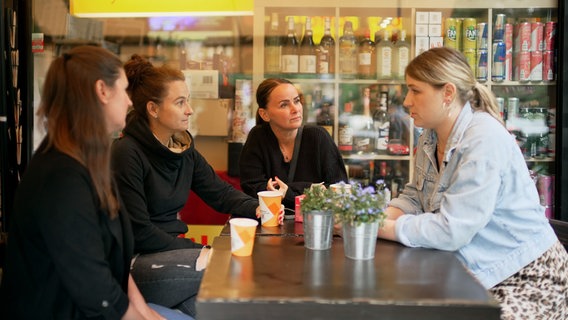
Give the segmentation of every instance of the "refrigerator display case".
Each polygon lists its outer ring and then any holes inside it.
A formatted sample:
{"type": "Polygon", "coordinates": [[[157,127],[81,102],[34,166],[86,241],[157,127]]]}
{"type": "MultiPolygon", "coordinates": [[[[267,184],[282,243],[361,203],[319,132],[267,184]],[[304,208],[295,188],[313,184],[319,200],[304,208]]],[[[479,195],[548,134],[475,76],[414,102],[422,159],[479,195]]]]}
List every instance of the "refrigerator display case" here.
{"type": "Polygon", "coordinates": [[[344,157],[351,178],[366,184],[383,179],[395,197],[413,174],[413,151],[420,129],[414,127],[411,119],[402,104],[406,91],[404,83],[404,68],[410,59],[431,47],[442,46],[453,47],[463,52],[479,82],[490,88],[497,98],[502,116],[511,134],[515,136],[533,176],[548,217],[563,218],[561,196],[565,192],[562,188],[562,147],[566,142],[561,138],[564,103],[560,94],[563,67],[561,57],[564,34],[561,14],[565,14],[562,3],[549,0],[533,1],[399,1],[395,3],[324,1],[289,1],[284,4],[271,0],[258,0],[255,6],[253,52],[253,88],[268,77],[283,77],[292,80],[302,92],[304,99],[304,116],[307,123],[315,123],[328,128],[344,157]],[[334,46],[322,45],[327,36],[333,38],[334,46]],[[381,108],[386,109],[387,118],[380,116],[381,108]],[[313,63],[315,68],[301,68],[307,63],[313,63]]]}

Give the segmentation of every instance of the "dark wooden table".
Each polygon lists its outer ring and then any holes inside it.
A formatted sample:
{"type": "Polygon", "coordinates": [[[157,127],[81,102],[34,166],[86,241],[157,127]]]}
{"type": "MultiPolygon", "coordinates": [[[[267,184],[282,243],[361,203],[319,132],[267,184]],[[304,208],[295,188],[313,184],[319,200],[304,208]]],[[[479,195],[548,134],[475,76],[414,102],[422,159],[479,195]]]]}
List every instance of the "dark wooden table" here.
{"type": "MultiPolygon", "coordinates": [[[[256,230],[256,236],[273,236],[294,237],[303,236],[303,223],[297,222],[291,219],[287,220],[284,220],[282,225],[274,227],[264,227],[259,224],[256,230]]],[[[222,236],[230,236],[230,226],[228,220],[219,234],[222,236]]],[[[334,232],[334,236],[338,236],[340,235],[334,232]]]]}
{"type": "MultiPolygon", "coordinates": [[[[291,219],[287,220],[284,220],[284,224],[279,226],[273,227],[264,227],[259,224],[256,231],[256,236],[286,236],[290,237],[303,236],[303,223],[296,222],[291,219]]],[[[221,231],[220,236],[230,236],[230,226],[228,221],[221,231]]]]}
{"type": "Polygon", "coordinates": [[[331,250],[315,251],[304,248],[302,236],[256,236],[252,257],[232,257],[230,250],[230,237],[221,236],[214,239],[210,264],[205,273],[197,300],[198,319],[212,320],[217,319],[360,319],[364,318],[404,320],[409,319],[499,319],[499,304],[465,269],[452,253],[435,250],[408,248],[394,242],[378,240],[374,260],[360,261],[352,260],[344,256],[342,239],[335,236],[331,250]]]}

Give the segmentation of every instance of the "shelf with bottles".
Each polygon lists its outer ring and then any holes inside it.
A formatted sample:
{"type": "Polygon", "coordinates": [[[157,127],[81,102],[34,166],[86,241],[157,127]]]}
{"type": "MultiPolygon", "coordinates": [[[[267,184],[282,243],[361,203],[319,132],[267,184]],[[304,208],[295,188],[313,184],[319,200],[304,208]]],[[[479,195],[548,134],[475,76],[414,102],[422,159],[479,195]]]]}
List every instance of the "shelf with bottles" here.
{"type": "Polygon", "coordinates": [[[362,84],[340,83],[339,88],[338,119],[338,133],[337,137],[338,147],[340,151],[346,159],[387,159],[410,160],[415,138],[412,120],[402,104],[406,88],[400,85],[371,84],[373,85],[362,84]]]}
{"type": "Polygon", "coordinates": [[[336,104],[335,101],[335,85],[331,83],[309,82],[293,80],[294,84],[301,94],[301,100],[303,108],[303,120],[304,124],[316,124],[321,126],[329,132],[332,137],[335,137],[334,129],[335,125],[336,104]]]}
{"type": "Polygon", "coordinates": [[[513,86],[501,86],[493,88],[498,104],[507,128],[515,137],[527,162],[553,162],[555,158],[556,136],[556,110],[555,101],[557,101],[556,92],[553,87],[525,85],[517,85],[513,86]]]}
{"type": "Polygon", "coordinates": [[[371,186],[375,187],[379,186],[382,189],[388,189],[392,199],[398,196],[402,190],[405,184],[409,182],[411,168],[409,162],[390,160],[362,160],[346,159],[345,163],[348,170],[349,181],[360,183],[364,186],[371,186]]]}
{"type": "Polygon", "coordinates": [[[263,77],[283,77],[294,80],[317,79],[336,81],[366,80],[370,82],[380,80],[395,80],[402,81],[404,69],[411,57],[409,36],[405,27],[411,28],[410,23],[411,9],[387,8],[364,9],[360,8],[342,8],[338,17],[334,8],[324,8],[311,16],[309,11],[302,10],[302,15],[292,14],[289,8],[267,8],[265,11],[263,59],[263,77]],[[380,58],[375,52],[381,53],[380,58]]]}

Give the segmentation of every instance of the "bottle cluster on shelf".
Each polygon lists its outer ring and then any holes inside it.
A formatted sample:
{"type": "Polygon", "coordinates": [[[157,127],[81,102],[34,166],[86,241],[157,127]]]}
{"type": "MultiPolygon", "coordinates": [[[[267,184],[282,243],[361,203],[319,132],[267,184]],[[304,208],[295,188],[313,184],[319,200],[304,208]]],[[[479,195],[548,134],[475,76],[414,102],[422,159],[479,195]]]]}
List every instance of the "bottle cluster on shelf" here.
{"type": "Polygon", "coordinates": [[[270,25],[265,41],[265,63],[264,70],[265,74],[283,74],[289,77],[304,76],[318,78],[330,78],[335,76],[336,72],[342,79],[403,79],[404,70],[410,59],[410,44],[407,40],[405,30],[400,28],[395,29],[389,24],[392,19],[378,19],[377,31],[371,35],[371,27],[363,27],[354,31],[354,22],[359,20],[355,18],[351,19],[344,17],[340,19],[341,28],[342,32],[334,35],[332,31],[332,17],[323,17],[323,26],[312,24],[314,18],[320,21],[322,17],[304,17],[290,16],[286,17],[287,30],[285,34],[281,31],[278,13],[272,13],[270,25]],[[297,31],[296,21],[304,21],[303,35],[298,36],[297,31]],[[314,34],[321,34],[320,29],[315,32],[314,28],[323,28],[323,33],[320,39],[314,39],[314,34]]]}
{"type": "Polygon", "coordinates": [[[499,108],[503,115],[503,118],[509,131],[515,136],[523,154],[527,160],[546,160],[555,158],[556,128],[556,109],[545,107],[539,104],[533,104],[535,100],[526,100],[524,96],[522,102],[518,96],[511,96],[505,97],[500,96],[496,97],[499,108]]]}
{"type": "Polygon", "coordinates": [[[410,151],[409,141],[410,131],[410,117],[404,110],[399,99],[389,99],[388,85],[381,87],[377,85],[367,86],[353,86],[343,85],[342,90],[342,97],[343,109],[338,120],[338,147],[341,153],[345,155],[373,156],[382,155],[408,155],[410,151]]]}
{"type": "Polygon", "coordinates": [[[408,162],[388,160],[358,160],[348,159],[346,165],[348,170],[349,180],[360,184],[365,187],[369,186],[383,190],[388,201],[392,198],[396,198],[402,191],[409,178],[409,171],[408,162]]]}

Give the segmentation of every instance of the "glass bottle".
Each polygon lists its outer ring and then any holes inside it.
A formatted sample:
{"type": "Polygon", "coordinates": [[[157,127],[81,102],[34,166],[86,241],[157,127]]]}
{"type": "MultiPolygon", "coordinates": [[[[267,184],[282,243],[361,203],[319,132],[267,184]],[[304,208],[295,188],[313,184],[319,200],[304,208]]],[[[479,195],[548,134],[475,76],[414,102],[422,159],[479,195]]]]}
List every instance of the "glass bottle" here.
{"type": "Polygon", "coordinates": [[[327,102],[324,102],[321,107],[320,113],[318,114],[317,119],[317,125],[322,126],[333,138],[333,121],[334,123],[333,117],[331,114],[331,104],[327,102]]]}
{"type": "Polygon", "coordinates": [[[353,32],[352,21],[346,21],[344,25],[344,31],[342,35],[339,40],[339,72],[343,78],[354,79],[357,73],[357,53],[358,49],[357,40],[353,32]]]}
{"type": "Polygon", "coordinates": [[[410,60],[410,44],[406,40],[406,30],[401,30],[400,34],[400,38],[396,42],[394,47],[393,56],[393,77],[396,79],[404,79],[405,73],[405,69],[408,64],[410,60]]]}
{"type": "Polygon", "coordinates": [[[354,143],[355,151],[359,154],[370,154],[374,153],[373,147],[375,144],[375,131],[373,127],[373,120],[371,116],[370,107],[370,88],[367,87],[363,89],[363,115],[360,119],[362,122],[362,127],[359,129],[354,138],[354,143]]]}
{"type": "Polygon", "coordinates": [[[353,111],[353,91],[349,90],[345,99],[343,111],[339,117],[338,132],[338,148],[341,153],[347,155],[351,154],[353,151],[353,129],[350,124],[352,111],[353,111]]]}
{"type": "Polygon", "coordinates": [[[281,72],[291,74],[297,74],[299,70],[299,52],[298,41],[295,32],[294,19],[293,15],[288,18],[288,27],[287,36],[286,40],[282,49],[281,72]]]}
{"type": "Polygon", "coordinates": [[[272,13],[271,20],[271,26],[269,31],[265,39],[265,73],[281,73],[281,62],[282,44],[280,31],[279,26],[278,13],[272,13]]]}
{"type": "Polygon", "coordinates": [[[388,92],[380,92],[379,98],[379,102],[374,112],[373,117],[373,124],[375,132],[376,139],[374,148],[378,154],[387,154],[387,149],[388,143],[390,122],[387,110],[388,92]]]}
{"type": "Polygon", "coordinates": [[[392,79],[392,62],[393,46],[389,38],[389,34],[387,29],[383,29],[382,37],[380,42],[376,45],[377,71],[377,79],[392,79]]]}
{"type": "Polygon", "coordinates": [[[376,70],[374,52],[375,46],[374,42],[370,38],[370,30],[366,29],[363,39],[359,42],[358,55],[358,73],[361,78],[370,79],[375,78],[375,74],[376,70]]]}
{"type": "Polygon", "coordinates": [[[315,44],[313,40],[313,34],[311,24],[311,18],[307,16],[306,20],[305,31],[300,45],[299,66],[299,72],[305,74],[316,74],[316,49],[315,44]]]}
{"type": "Polygon", "coordinates": [[[322,75],[329,74],[333,74],[335,70],[335,41],[331,34],[331,21],[330,17],[325,17],[324,24],[324,33],[317,48],[317,73],[322,75]]]}

